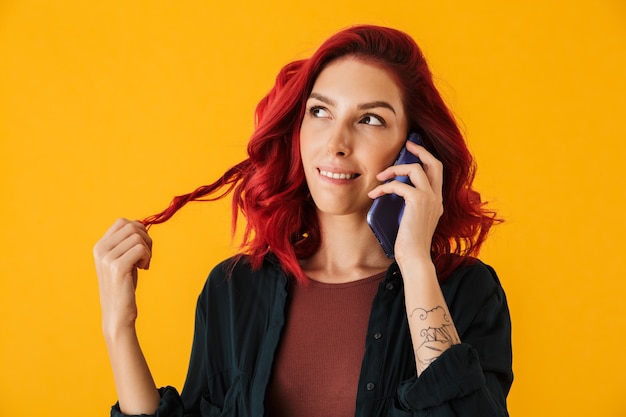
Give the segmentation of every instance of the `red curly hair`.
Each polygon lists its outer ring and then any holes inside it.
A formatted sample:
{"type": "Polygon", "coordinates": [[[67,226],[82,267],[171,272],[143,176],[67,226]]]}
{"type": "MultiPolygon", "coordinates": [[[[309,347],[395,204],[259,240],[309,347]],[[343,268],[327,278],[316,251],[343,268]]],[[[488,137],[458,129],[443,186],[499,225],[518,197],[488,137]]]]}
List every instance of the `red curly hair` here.
{"type": "Polygon", "coordinates": [[[337,58],[351,56],[386,69],[394,78],[403,94],[403,102],[411,130],[420,131],[427,149],[444,165],[443,199],[444,211],[433,237],[431,252],[440,279],[444,279],[455,269],[477,255],[492,225],[500,221],[493,212],[486,208],[479,195],[472,187],[475,170],[473,159],[453,117],[433,83],[432,76],[422,53],[412,38],[403,32],[389,28],[367,25],[348,28],[332,36],[308,59],[292,62],[281,69],[271,90],[256,107],[256,127],[248,145],[248,158],[228,170],[214,183],[200,187],[191,193],[175,197],[167,209],[144,220],[145,225],[163,223],[188,202],[220,199],[232,192],[232,230],[235,231],[239,211],[246,218],[246,225],[240,252],[249,254],[253,267],[259,268],[268,252],[275,255],[286,272],[304,283],[307,279],[298,262],[313,255],[320,246],[321,238],[315,207],[310,200],[300,157],[299,140],[300,125],[305,113],[305,105],[317,77],[326,65],[337,58]]]}

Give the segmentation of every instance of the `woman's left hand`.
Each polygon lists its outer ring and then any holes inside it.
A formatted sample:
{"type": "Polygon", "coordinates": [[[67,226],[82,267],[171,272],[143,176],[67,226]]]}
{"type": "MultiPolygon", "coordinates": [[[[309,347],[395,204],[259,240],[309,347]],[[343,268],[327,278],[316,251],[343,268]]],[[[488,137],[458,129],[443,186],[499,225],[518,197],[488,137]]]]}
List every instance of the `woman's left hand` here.
{"type": "Polygon", "coordinates": [[[408,151],[419,157],[423,164],[395,165],[388,168],[377,175],[377,180],[386,181],[397,176],[409,176],[413,186],[396,181],[392,181],[380,185],[367,194],[372,198],[376,198],[385,194],[395,193],[405,199],[405,206],[394,248],[396,260],[401,263],[403,259],[419,257],[424,260],[431,261],[431,250],[432,238],[439,220],[443,213],[442,195],[443,177],[443,164],[422,147],[407,140],[406,145],[408,151]]]}

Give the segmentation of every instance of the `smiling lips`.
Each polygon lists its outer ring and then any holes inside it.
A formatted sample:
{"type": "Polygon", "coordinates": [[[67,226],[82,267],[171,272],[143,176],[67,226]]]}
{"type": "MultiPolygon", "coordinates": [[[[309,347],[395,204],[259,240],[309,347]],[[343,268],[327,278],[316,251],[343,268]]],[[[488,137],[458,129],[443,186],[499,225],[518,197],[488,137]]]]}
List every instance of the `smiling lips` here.
{"type": "Polygon", "coordinates": [[[320,175],[321,175],[328,178],[339,180],[348,180],[353,179],[359,176],[359,174],[353,173],[344,173],[332,172],[323,170],[319,170],[320,175]]]}

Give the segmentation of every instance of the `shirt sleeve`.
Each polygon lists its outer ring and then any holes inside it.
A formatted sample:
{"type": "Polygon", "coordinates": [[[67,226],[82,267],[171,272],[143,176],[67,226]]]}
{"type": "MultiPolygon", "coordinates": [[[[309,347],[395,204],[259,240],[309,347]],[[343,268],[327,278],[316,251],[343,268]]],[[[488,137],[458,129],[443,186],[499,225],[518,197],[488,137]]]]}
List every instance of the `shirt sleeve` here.
{"type": "Polygon", "coordinates": [[[161,396],[161,398],[159,406],[155,413],[151,415],[141,414],[143,415],[128,415],[122,413],[119,407],[119,403],[116,403],[111,410],[111,417],[145,417],[149,416],[162,417],[183,417],[184,413],[183,403],[176,389],[169,386],[158,389],[161,396]]]}
{"type": "Polygon", "coordinates": [[[398,398],[401,408],[416,415],[426,415],[440,417],[456,416],[473,417],[497,417],[508,416],[506,405],[506,398],[513,380],[512,367],[511,329],[509,310],[504,292],[496,275],[492,268],[478,261],[473,265],[465,268],[442,286],[447,303],[461,339],[462,343],[447,350],[418,377],[402,383],[398,390],[398,398]]]}

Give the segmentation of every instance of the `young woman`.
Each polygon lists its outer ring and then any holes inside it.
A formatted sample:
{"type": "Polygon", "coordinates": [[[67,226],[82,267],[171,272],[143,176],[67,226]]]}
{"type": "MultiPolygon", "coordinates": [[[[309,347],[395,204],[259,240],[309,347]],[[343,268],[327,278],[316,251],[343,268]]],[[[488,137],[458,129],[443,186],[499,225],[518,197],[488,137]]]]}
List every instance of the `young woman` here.
{"type": "Polygon", "coordinates": [[[333,35],[310,59],[289,63],[278,75],[275,86],[257,107],[257,126],[248,146],[249,157],[228,171],[215,183],[174,199],[167,210],[142,222],[119,219],[94,247],[103,316],[103,327],[119,399],[111,415],[204,416],[507,416],[506,398],[512,382],[510,322],[506,299],[494,270],[474,258],[496,219],[473,189],[473,162],[456,124],[434,86],[427,64],[413,39],[398,30],[372,26],[356,26],[333,35]],[[165,221],[187,202],[207,196],[217,198],[233,192],[233,215],[242,212],[246,219],[246,231],[240,254],[214,268],[198,300],[195,333],[187,379],[181,395],[172,387],[157,389],[135,333],[137,269],[149,268],[152,243],[145,226],[165,221]],[[373,199],[392,192],[406,201],[395,245],[395,259],[388,259],[365,220],[373,199]],[[403,145],[423,163],[392,166],[403,145]],[[420,132],[424,147],[405,141],[410,131],[420,132]],[[397,176],[409,176],[412,185],[393,180],[397,176]]]}

